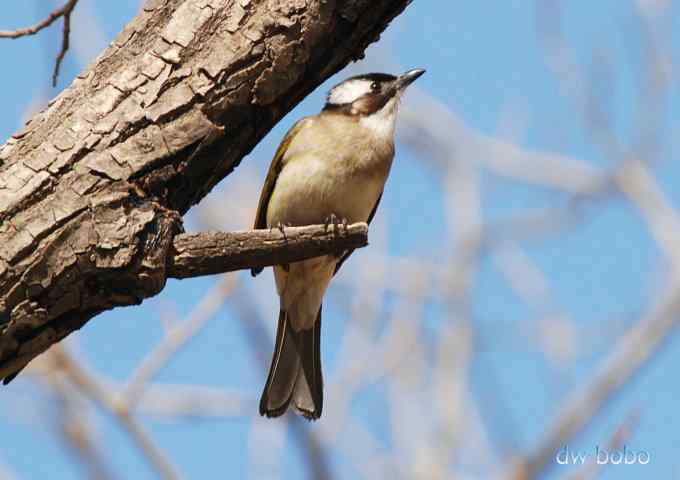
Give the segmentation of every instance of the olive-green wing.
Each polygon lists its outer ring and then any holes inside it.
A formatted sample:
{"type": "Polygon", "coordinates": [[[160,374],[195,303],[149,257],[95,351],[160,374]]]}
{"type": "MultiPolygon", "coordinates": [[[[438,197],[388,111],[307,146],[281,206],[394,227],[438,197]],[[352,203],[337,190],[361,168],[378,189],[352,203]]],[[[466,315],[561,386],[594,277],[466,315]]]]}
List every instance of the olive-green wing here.
{"type": "MultiPolygon", "coordinates": [[[[296,123],[287,133],[278,148],[269,168],[260,196],[254,224],[254,229],[263,229],[267,228],[267,208],[279,174],[285,163],[285,154],[292,140],[295,136],[308,122],[308,118],[303,118],[296,123]]],[[[264,268],[253,268],[250,273],[254,276],[261,272],[264,268]]]]}
{"type": "MultiPolygon", "coordinates": [[[[336,269],[335,267],[334,275],[336,274],[344,262],[347,260],[354,250],[355,249],[351,249],[344,252],[336,264],[336,269]]],[[[376,212],[382,196],[382,192],[381,192],[372,210],[369,215],[367,222],[369,225],[374,217],[376,212]]]]}

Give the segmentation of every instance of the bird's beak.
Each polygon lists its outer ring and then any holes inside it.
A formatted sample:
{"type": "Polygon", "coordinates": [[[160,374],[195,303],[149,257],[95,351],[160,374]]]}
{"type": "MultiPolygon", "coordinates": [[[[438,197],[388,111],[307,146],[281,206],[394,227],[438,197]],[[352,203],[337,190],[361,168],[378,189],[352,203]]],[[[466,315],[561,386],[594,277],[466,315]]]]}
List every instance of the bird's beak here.
{"type": "Polygon", "coordinates": [[[406,72],[397,78],[396,83],[396,87],[398,91],[402,91],[412,83],[418,78],[425,73],[425,69],[413,69],[406,72]]]}

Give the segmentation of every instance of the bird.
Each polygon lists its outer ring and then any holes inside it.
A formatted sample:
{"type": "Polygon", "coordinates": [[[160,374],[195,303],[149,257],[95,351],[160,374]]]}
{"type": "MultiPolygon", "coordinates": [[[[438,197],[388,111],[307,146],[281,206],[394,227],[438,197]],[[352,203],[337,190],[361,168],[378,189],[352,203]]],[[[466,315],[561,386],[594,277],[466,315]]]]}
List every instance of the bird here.
{"type": "MultiPolygon", "coordinates": [[[[279,228],[285,234],[285,227],[333,223],[336,229],[340,223],[370,222],[376,213],[395,153],[394,140],[396,119],[401,98],[407,87],[424,73],[424,69],[412,69],[398,76],[384,73],[372,73],[353,76],[334,86],[328,93],[324,107],[319,114],[303,118],[293,125],[281,142],[270,165],[260,196],[254,223],[254,229],[279,228]]],[[[290,408],[310,421],[320,418],[323,405],[323,385],[320,350],[320,338],[323,296],[332,278],[353,251],[344,252],[273,267],[275,282],[280,301],[280,307],[274,351],[268,376],[258,410],[263,417],[278,417],[290,408]]],[[[250,269],[253,276],[261,272],[262,268],[250,269]]]]}

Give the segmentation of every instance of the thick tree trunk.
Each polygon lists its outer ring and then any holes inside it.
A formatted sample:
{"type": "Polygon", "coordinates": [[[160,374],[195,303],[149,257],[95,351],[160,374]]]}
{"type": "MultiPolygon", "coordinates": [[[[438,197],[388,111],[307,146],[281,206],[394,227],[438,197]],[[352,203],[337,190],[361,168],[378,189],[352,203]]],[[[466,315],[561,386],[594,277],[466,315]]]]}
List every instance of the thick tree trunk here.
{"type": "Polygon", "coordinates": [[[151,0],[102,55],[42,112],[0,148],[0,378],[11,379],[30,360],[104,310],[137,303],[163,289],[175,234],[182,231],[181,216],[224,178],[285,113],[323,81],[361,53],[411,0],[151,0]]]}

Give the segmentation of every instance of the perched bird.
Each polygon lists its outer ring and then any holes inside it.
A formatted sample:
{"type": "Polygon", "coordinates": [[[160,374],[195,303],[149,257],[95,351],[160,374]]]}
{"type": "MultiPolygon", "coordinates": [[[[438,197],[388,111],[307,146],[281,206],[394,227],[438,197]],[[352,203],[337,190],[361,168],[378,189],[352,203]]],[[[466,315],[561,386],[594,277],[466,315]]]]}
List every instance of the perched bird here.
{"type": "MultiPolygon", "coordinates": [[[[389,74],[375,73],[351,77],[330,90],[322,113],[299,120],[285,136],[271,164],[261,193],[254,226],[258,229],[326,223],[370,222],[376,211],[393,160],[395,123],[400,99],[406,88],[425,72],[421,69],[413,69],[397,77],[389,74]]],[[[323,390],[320,357],[321,308],[324,293],[332,277],[352,251],[348,251],[340,255],[330,255],[273,267],[277,290],[280,297],[280,309],[275,348],[268,377],[260,402],[260,414],[271,418],[281,415],[291,406],[300,414],[309,419],[318,419],[322,411],[323,390]]],[[[252,269],[253,277],[263,269],[252,269]]]]}

